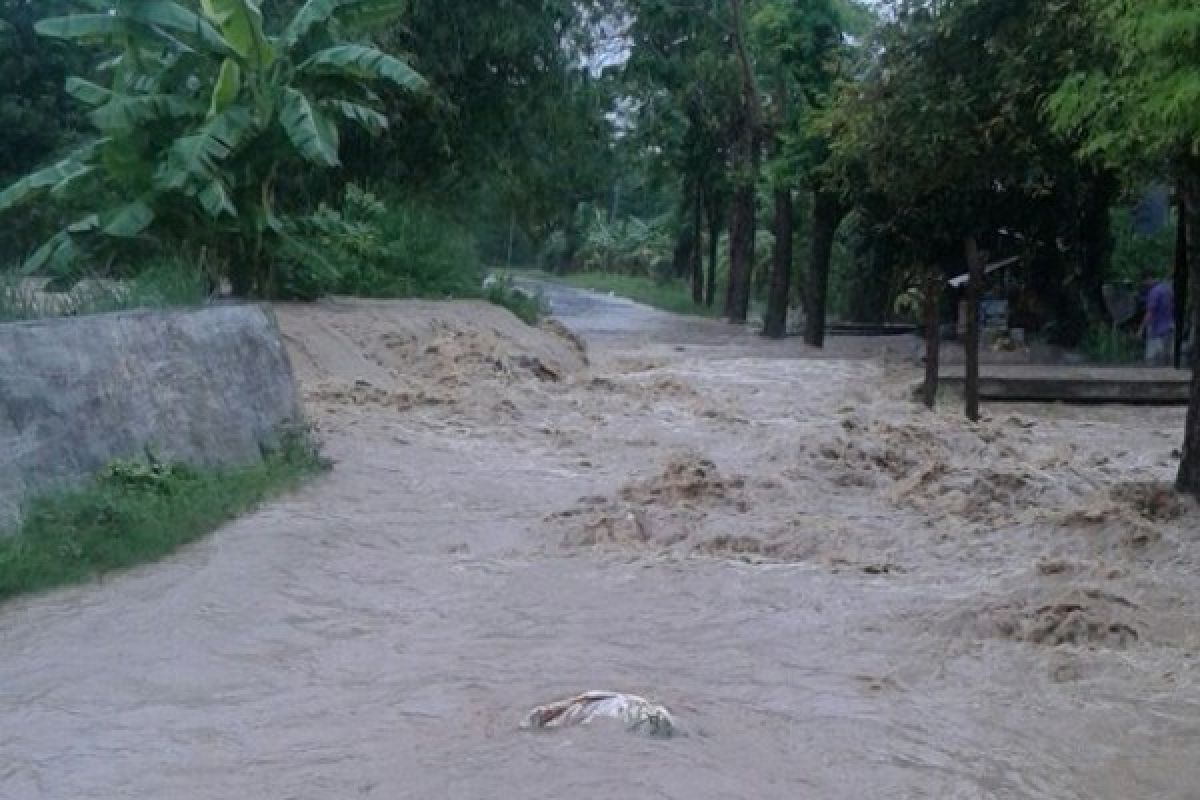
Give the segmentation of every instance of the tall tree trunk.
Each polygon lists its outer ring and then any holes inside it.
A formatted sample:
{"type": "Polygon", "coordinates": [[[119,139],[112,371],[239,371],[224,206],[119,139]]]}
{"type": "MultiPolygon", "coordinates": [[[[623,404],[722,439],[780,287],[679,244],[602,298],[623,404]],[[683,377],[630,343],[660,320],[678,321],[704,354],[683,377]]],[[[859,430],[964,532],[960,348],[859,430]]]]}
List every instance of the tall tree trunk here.
{"type": "Polygon", "coordinates": [[[1187,337],[1190,304],[1188,300],[1189,296],[1189,263],[1188,252],[1189,238],[1186,205],[1184,201],[1184,188],[1180,183],[1177,193],[1177,234],[1174,257],[1174,294],[1176,299],[1175,312],[1175,320],[1176,330],[1175,334],[1174,365],[1177,370],[1183,368],[1183,346],[1187,337]]]}
{"type": "Polygon", "coordinates": [[[926,274],[924,292],[925,342],[926,347],[925,360],[925,375],[923,391],[924,404],[931,410],[935,408],[939,382],[940,350],[940,313],[942,278],[939,270],[931,268],[926,274]]]}
{"type": "Polygon", "coordinates": [[[745,323],[748,314],[754,250],[755,192],[753,184],[742,183],[736,187],[733,196],[730,226],[730,259],[729,282],[726,295],[725,315],[731,323],[745,323]]]}
{"type": "Polygon", "coordinates": [[[691,286],[693,303],[698,306],[704,302],[703,237],[704,191],[698,184],[694,191],[692,201],[692,216],[693,246],[691,250],[691,286]]]}
{"type": "Polygon", "coordinates": [[[735,147],[735,187],[733,192],[729,236],[730,262],[726,300],[725,315],[732,324],[744,323],[748,315],[755,249],[756,202],[755,179],[758,169],[756,131],[749,111],[745,111],[735,147]]]}
{"type": "Polygon", "coordinates": [[[1192,348],[1191,360],[1192,368],[1191,394],[1185,429],[1185,438],[1177,484],[1179,491],[1192,494],[1200,500],[1200,164],[1190,161],[1181,181],[1187,230],[1187,257],[1189,273],[1189,296],[1192,348]]]}
{"type": "Polygon", "coordinates": [[[707,308],[712,308],[715,303],[717,270],[718,270],[720,232],[722,227],[720,203],[715,193],[710,191],[706,196],[709,258],[706,280],[704,301],[707,308]]]}
{"type": "Polygon", "coordinates": [[[767,307],[764,319],[763,335],[770,338],[782,338],[786,336],[788,307],[790,296],[793,265],[793,199],[791,189],[777,188],[774,193],[775,212],[774,221],[774,247],[767,307]]]}
{"type": "Polygon", "coordinates": [[[679,230],[672,258],[672,278],[681,279],[688,275],[692,261],[692,252],[695,248],[693,234],[685,224],[679,230]]]}
{"type": "Polygon", "coordinates": [[[964,246],[969,274],[966,299],[967,308],[965,398],[965,412],[968,419],[974,422],[979,421],[979,379],[980,329],[979,310],[985,271],[984,257],[979,251],[974,234],[965,238],[964,246]]]}
{"type": "Polygon", "coordinates": [[[829,277],[832,249],[838,226],[845,214],[845,210],[836,194],[818,189],[813,195],[813,219],[808,284],[805,296],[807,302],[804,341],[812,347],[823,347],[825,335],[829,277]]]}
{"type": "Polygon", "coordinates": [[[763,120],[762,105],[753,65],[748,50],[745,31],[744,9],[742,0],[728,0],[732,19],[732,45],[739,64],[742,85],[741,108],[736,124],[733,164],[735,183],[730,229],[730,271],[725,314],[731,323],[745,323],[748,314],[751,284],[754,266],[755,224],[755,186],[759,164],[760,127],[763,120]]]}

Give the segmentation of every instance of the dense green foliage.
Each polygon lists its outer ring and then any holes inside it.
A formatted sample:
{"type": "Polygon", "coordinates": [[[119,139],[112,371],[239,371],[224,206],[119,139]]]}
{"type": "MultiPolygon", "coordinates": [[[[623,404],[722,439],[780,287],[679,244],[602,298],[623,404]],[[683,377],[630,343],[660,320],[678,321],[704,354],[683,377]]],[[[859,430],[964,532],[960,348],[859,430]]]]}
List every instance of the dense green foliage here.
{"type": "Polygon", "coordinates": [[[114,462],[85,487],[35,498],[27,504],[18,530],[0,536],[0,601],[22,594],[89,580],[106,573],[159,559],[192,542],[267,499],[295,487],[324,467],[309,439],[301,436],[286,437],[279,449],[266,455],[261,463],[242,468],[204,469],[160,463],[152,460],[114,462]]]}
{"type": "Polygon", "coordinates": [[[1191,0],[1084,0],[1086,11],[1095,17],[1100,42],[1106,57],[1094,63],[1079,65],[1055,93],[1049,106],[1052,117],[1061,130],[1071,131],[1082,139],[1081,153],[1101,159],[1128,174],[1149,174],[1174,179],[1187,236],[1178,262],[1189,267],[1176,273],[1176,290],[1190,302],[1189,314],[1176,322],[1190,328],[1193,341],[1193,384],[1178,482],[1179,489],[1200,496],[1200,348],[1195,343],[1200,334],[1200,9],[1191,0]]]}
{"type": "Polygon", "coordinates": [[[510,3],[354,0],[245,1],[38,3],[46,14],[110,7],[118,13],[45,24],[39,40],[30,3],[0,3],[9,30],[0,36],[0,66],[33,99],[4,134],[22,164],[57,154],[50,168],[0,194],[0,204],[71,225],[27,262],[39,271],[127,278],[163,248],[235,280],[236,290],[305,298],[329,292],[439,295],[477,290],[484,263],[539,263],[551,271],[608,271],[690,283],[693,299],[739,319],[765,299],[770,330],[799,304],[820,329],[826,307],[867,321],[888,316],[896,298],[930,271],[947,277],[965,270],[963,240],[969,233],[989,258],[1015,256],[1013,308],[1026,327],[1069,344],[1105,320],[1100,285],[1165,263],[1171,236],[1133,237],[1118,199],[1135,199],[1144,181],[1176,178],[1195,146],[1194,82],[1195,15],[1184,0],[1077,0],[1065,3],[902,0],[877,18],[872,5],[833,0],[515,0],[510,3]],[[256,121],[243,145],[222,127],[248,115],[256,121]],[[101,128],[100,144],[82,139],[88,126],[101,128]],[[270,58],[253,57],[254,42],[270,47],[270,58]]]}
{"type": "Polygon", "coordinates": [[[398,12],[402,3],[363,0],[335,3],[313,0],[301,7],[280,34],[267,36],[258,7],[246,0],[204,0],[197,9],[165,0],[117,2],[105,13],[79,14],[43,19],[35,27],[42,36],[69,41],[98,42],[105,50],[108,86],[75,75],[67,80],[67,92],[90,109],[88,118],[98,134],[53,164],[27,176],[0,193],[0,212],[47,197],[91,197],[101,203],[53,236],[27,259],[22,270],[68,277],[85,262],[145,241],[180,247],[184,242],[219,265],[238,294],[286,294],[297,265],[318,276],[325,267],[320,253],[304,246],[278,197],[298,164],[330,169],[339,165],[339,124],[346,120],[378,135],[389,123],[371,102],[368,82],[389,83],[413,92],[426,84],[406,63],[350,37],[398,12]]]}
{"type": "Polygon", "coordinates": [[[322,203],[315,211],[298,220],[297,235],[319,252],[329,265],[328,271],[297,270],[286,276],[288,294],[306,298],[331,293],[376,297],[418,297],[459,296],[476,292],[484,275],[471,233],[451,216],[430,204],[387,202],[351,183],[337,207],[322,203]]]}
{"type": "Polygon", "coordinates": [[[0,155],[12,161],[11,180],[33,162],[51,165],[0,194],[0,215],[15,224],[0,229],[0,245],[30,273],[59,275],[63,287],[83,276],[128,279],[164,252],[189,257],[210,277],[229,279],[235,292],[306,298],[331,290],[383,295],[479,293],[481,252],[494,262],[512,253],[527,257],[553,235],[579,246],[578,203],[599,199],[610,170],[610,92],[598,72],[597,4],[545,0],[451,3],[386,0],[290,0],[22,2],[0,3],[0,110],[25,113],[29,122],[6,127],[0,155]],[[363,222],[344,188],[346,180],[373,187],[385,210],[371,221],[375,243],[357,241],[363,222]],[[358,262],[360,244],[376,249],[358,262]]]}
{"type": "Polygon", "coordinates": [[[0,0],[0,96],[0,184],[19,177],[32,164],[42,162],[75,136],[75,127],[81,124],[81,117],[64,89],[65,78],[84,66],[80,56],[67,47],[40,40],[33,27],[40,17],[64,13],[71,4],[65,0],[0,0]]]}

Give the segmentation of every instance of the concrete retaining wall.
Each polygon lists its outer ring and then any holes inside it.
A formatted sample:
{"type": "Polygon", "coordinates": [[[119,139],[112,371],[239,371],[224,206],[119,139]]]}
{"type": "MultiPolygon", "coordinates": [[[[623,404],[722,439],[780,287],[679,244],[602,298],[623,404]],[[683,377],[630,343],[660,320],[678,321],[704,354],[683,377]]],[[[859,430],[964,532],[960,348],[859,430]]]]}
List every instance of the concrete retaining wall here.
{"type": "Polygon", "coordinates": [[[82,482],[116,458],[138,457],[150,448],[160,459],[202,465],[252,463],[283,426],[300,421],[301,408],[288,357],[272,315],[262,307],[245,305],[180,312],[135,312],[0,325],[0,531],[13,525],[24,497],[82,482]]]}

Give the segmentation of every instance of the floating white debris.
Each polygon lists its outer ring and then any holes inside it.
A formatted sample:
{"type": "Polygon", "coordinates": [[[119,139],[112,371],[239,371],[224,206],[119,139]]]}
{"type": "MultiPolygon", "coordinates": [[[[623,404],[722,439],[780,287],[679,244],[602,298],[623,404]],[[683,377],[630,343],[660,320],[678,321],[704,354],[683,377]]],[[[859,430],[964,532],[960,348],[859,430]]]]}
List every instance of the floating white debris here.
{"type": "Polygon", "coordinates": [[[611,718],[622,722],[628,730],[658,737],[669,737],[679,733],[671,715],[665,707],[653,704],[640,696],[608,691],[590,691],[574,697],[532,709],[527,715],[521,727],[528,730],[547,730],[587,724],[598,718],[611,718]]]}

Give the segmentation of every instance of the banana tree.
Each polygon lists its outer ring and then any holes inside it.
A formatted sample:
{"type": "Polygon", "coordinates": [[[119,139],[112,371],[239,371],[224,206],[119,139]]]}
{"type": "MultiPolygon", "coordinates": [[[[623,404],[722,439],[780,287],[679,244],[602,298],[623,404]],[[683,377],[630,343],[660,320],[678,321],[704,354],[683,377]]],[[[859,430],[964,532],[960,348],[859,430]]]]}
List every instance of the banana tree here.
{"type": "Polygon", "coordinates": [[[224,264],[236,294],[269,294],[276,288],[272,266],[288,260],[316,270],[329,269],[319,256],[292,234],[289,220],[276,208],[279,180],[339,166],[339,125],[355,124],[378,136],[389,127],[370,85],[383,81],[413,92],[425,90],[427,82],[405,62],[356,38],[404,9],[405,0],[307,0],[279,34],[267,35],[258,3],[249,0],[111,0],[92,4],[97,11],[41,20],[38,34],[103,49],[107,58],[96,72],[108,76],[107,86],[78,76],[68,79],[67,92],[86,107],[98,135],[73,152],[0,191],[0,213],[39,200],[94,198],[100,206],[57,233],[25,260],[23,271],[68,275],[84,261],[115,245],[149,241],[182,243],[224,264]]]}

